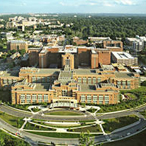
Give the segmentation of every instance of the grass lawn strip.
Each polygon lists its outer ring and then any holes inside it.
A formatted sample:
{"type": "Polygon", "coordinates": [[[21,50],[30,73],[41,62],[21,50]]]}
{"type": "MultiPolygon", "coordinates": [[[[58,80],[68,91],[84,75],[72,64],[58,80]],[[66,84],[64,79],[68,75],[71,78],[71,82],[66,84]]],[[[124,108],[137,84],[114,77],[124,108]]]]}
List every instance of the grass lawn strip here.
{"type": "Polygon", "coordinates": [[[144,116],[145,119],[146,117],[146,110],[139,113],[144,116]]]}
{"type": "Polygon", "coordinates": [[[73,132],[89,132],[87,131],[94,132],[102,132],[99,126],[100,125],[89,125],[91,126],[83,127],[84,128],[71,129],[73,132]]]}
{"type": "Polygon", "coordinates": [[[0,131],[0,138],[2,142],[4,139],[4,146],[31,146],[29,144],[24,141],[13,136],[8,134],[5,132],[1,130],[0,131]]]}
{"type": "Polygon", "coordinates": [[[21,128],[21,127],[23,124],[24,123],[23,118],[15,117],[11,115],[9,115],[5,113],[0,111],[0,118],[4,120],[6,122],[15,127],[20,128],[21,128]]]}
{"type": "Polygon", "coordinates": [[[26,131],[26,129],[33,130],[37,130],[50,131],[54,131],[56,130],[48,127],[49,128],[46,127],[42,127],[44,126],[40,125],[33,123],[35,124],[27,123],[24,128],[26,131]]]}
{"type": "Polygon", "coordinates": [[[75,116],[84,115],[84,114],[71,111],[55,111],[53,112],[49,112],[44,114],[47,115],[53,115],[66,116],[75,116]]]}
{"type": "MultiPolygon", "coordinates": [[[[29,133],[30,133],[43,136],[50,137],[63,138],[79,138],[80,136],[80,134],[76,134],[64,133],[54,133],[40,132],[33,132],[29,131],[29,133]]],[[[91,137],[96,136],[101,134],[90,134],[91,137]]]]}
{"type": "Polygon", "coordinates": [[[106,123],[102,125],[104,126],[103,127],[106,132],[111,132],[115,130],[129,125],[133,123],[138,121],[140,119],[138,117],[134,115],[132,115],[123,117],[118,118],[108,119],[102,120],[106,123]]]}

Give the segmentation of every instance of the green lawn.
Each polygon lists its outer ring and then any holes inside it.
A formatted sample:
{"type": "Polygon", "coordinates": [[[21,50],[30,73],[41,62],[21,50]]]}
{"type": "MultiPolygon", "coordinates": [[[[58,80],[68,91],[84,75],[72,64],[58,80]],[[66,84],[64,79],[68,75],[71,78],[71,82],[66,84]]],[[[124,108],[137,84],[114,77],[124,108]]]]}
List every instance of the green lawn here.
{"type": "Polygon", "coordinates": [[[146,134],[146,130],[136,135],[126,139],[119,141],[106,144],[101,145],[103,146],[146,146],[146,137],[145,139],[146,134]]]}
{"type": "Polygon", "coordinates": [[[138,117],[134,115],[129,115],[131,116],[128,116],[117,118],[102,120],[106,123],[102,125],[104,126],[103,127],[106,132],[111,132],[115,130],[116,129],[126,126],[135,122],[139,120],[139,118],[138,117]]]}
{"type": "Polygon", "coordinates": [[[31,105],[23,105],[13,104],[9,104],[9,106],[22,110],[29,111],[31,111],[27,108],[31,105]]]}
{"type": "Polygon", "coordinates": [[[75,116],[78,115],[76,116],[82,115],[84,114],[72,111],[53,111],[51,112],[45,113],[45,115],[53,115],[66,116],[75,116]]]}
{"type": "Polygon", "coordinates": [[[22,140],[21,140],[10,135],[6,133],[1,130],[0,131],[0,146],[30,146],[30,145],[22,140]]]}
{"type": "Polygon", "coordinates": [[[37,130],[50,131],[56,131],[50,128],[46,128],[41,126],[34,125],[30,123],[27,123],[24,128],[25,129],[33,130],[37,130]]]}
{"type": "Polygon", "coordinates": [[[7,102],[5,103],[9,102],[10,104],[11,100],[11,92],[8,90],[4,91],[0,90],[0,100],[2,100],[2,102],[7,102]]]}
{"type": "Polygon", "coordinates": [[[142,112],[139,113],[144,116],[146,119],[146,111],[142,111],[142,112]]]}
{"type": "MultiPolygon", "coordinates": [[[[70,134],[70,133],[48,133],[48,132],[29,132],[29,133],[33,133],[33,134],[42,135],[42,136],[46,136],[46,137],[56,137],[56,138],[79,138],[80,137],[80,134],[70,134]]],[[[93,136],[97,136],[97,134],[91,135],[92,138],[93,136]]],[[[99,135],[99,134],[98,135],[99,135]]]]}
{"type": "Polygon", "coordinates": [[[3,112],[0,112],[0,118],[4,120],[6,122],[15,127],[20,128],[21,128],[21,127],[23,124],[24,123],[23,118],[15,117],[7,114],[3,112]]]}
{"type": "Polygon", "coordinates": [[[82,128],[74,129],[71,131],[78,132],[88,132],[86,131],[95,132],[101,132],[101,129],[100,129],[99,125],[95,125],[93,126],[82,128]]]}
{"type": "Polygon", "coordinates": [[[39,112],[41,110],[38,108],[32,108],[31,110],[34,112],[39,112]]]}

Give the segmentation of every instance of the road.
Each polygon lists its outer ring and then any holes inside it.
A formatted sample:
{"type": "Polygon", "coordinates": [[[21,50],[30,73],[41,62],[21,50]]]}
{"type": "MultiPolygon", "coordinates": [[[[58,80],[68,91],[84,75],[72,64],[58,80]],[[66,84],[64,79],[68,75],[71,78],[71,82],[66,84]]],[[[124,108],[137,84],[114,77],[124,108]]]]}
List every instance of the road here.
{"type": "Polygon", "coordinates": [[[118,112],[113,113],[109,113],[101,114],[100,116],[100,112],[97,117],[97,118],[103,120],[101,119],[106,119],[115,118],[122,117],[130,115],[137,115],[137,111],[138,112],[146,110],[146,105],[144,106],[143,106],[130,110],[118,112]]]}
{"type": "Polygon", "coordinates": [[[80,115],[82,116],[65,116],[67,117],[63,116],[50,116],[52,115],[42,116],[41,112],[40,114],[32,115],[32,113],[30,112],[26,112],[22,110],[18,110],[9,106],[4,105],[0,105],[0,111],[7,113],[7,114],[12,115],[18,117],[29,117],[33,116],[34,119],[48,120],[63,121],[71,121],[69,120],[74,121],[83,121],[90,120],[94,120],[94,117],[91,115],[87,113],[85,115],[87,116],[82,115],[84,116],[80,115]]]}
{"type": "MultiPolygon", "coordinates": [[[[0,111],[2,111],[8,114],[18,117],[29,117],[33,116],[34,119],[50,120],[61,121],[69,121],[67,120],[75,121],[79,121],[94,120],[94,117],[91,115],[87,113],[86,112],[86,116],[71,116],[67,117],[66,115],[66,117],[62,116],[52,116],[46,115],[48,116],[42,116],[42,114],[32,115],[32,113],[30,112],[25,111],[21,110],[16,110],[16,109],[9,106],[4,105],[0,105],[0,111]]],[[[100,112],[97,118],[103,120],[101,119],[106,119],[122,117],[124,116],[133,115],[133,114],[137,115],[137,112],[144,111],[142,110],[146,110],[146,105],[135,109],[124,111],[112,113],[101,114],[100,116],[100,112]]]]}

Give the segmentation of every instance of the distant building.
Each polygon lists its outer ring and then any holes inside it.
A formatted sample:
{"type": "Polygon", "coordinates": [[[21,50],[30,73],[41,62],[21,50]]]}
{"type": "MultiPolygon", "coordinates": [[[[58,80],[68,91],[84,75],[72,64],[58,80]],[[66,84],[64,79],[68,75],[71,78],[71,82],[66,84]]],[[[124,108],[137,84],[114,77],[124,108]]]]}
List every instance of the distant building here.
{"type": "Polygon", "coordinates": [[[145,47],[146,49],[146,37],[145,36],[141,37],[143,36],[137,36],[134,38],[126,38],[126,41],[127,45],[131,46],[133,50],[139,52],[143,50],[145,47]]]}
{"type": "Polygon", "coordinates": [[[127,66],[136,65],[138,64],[138,59],[135,57],[134,57],[128,53],[124,52],[112,52],[112,61],[115,63],[122,64],[127,66]]]}
{"type": "Polygon", "coordinates": [[[12,41],[8,41],[7,44],[7,50],[15,50],[19,51],[20,50],[25,49],[26,53],[28,50],[28,46],[27,42],[20,40],[10,40],[12,41]]]}
{"type": "Polygon", "coordinates": [[[103,41],[103,48],[105,48],[111,51],[115,51],[119,52],[123,51],[123,42],[121,41],[115,41],[111,40],[109,41],[103,41]]]}

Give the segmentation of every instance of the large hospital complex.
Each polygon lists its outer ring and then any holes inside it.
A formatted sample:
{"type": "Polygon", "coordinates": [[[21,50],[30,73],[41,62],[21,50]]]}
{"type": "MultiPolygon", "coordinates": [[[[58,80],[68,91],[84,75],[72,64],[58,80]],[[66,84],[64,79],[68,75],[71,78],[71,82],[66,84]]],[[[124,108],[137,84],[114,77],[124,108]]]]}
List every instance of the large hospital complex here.
{"type": "Polygon", "coordinates": [[[123,46],[122,42],[118,41],[105,41],[103,47],[104,48],[81,47],[69,46],[63,47],[59,46],[55,47],[31,48],[28,49],[29,59],[29,67],[23,67],[18,71],[0,71],[0,88],[7,88],[11,90],[11,94],[12,104],[22,104],[49,103],[54,103],[54,106],[62,106],[69,105],[73,107],[78,103],[101,104],[116,104],[119,102],[120,90],[130,89],[134,89],[139,87],[139,74],[131,72],[125,71],[120,71],[112,65],[112,59],[116,61],[116,56],[121,57],[120,61],[127,66],[130,65],[136,65],[138,61],[134,58],[130,57],[125,53],[125,55],[123,51],[123,46]],[[122,62],[121,58],[125,59],[122,62]],[[119,52],[123,52],[122,54],[119,52]],[[130,61],[127,59],[131,59],[130,61]]]}

